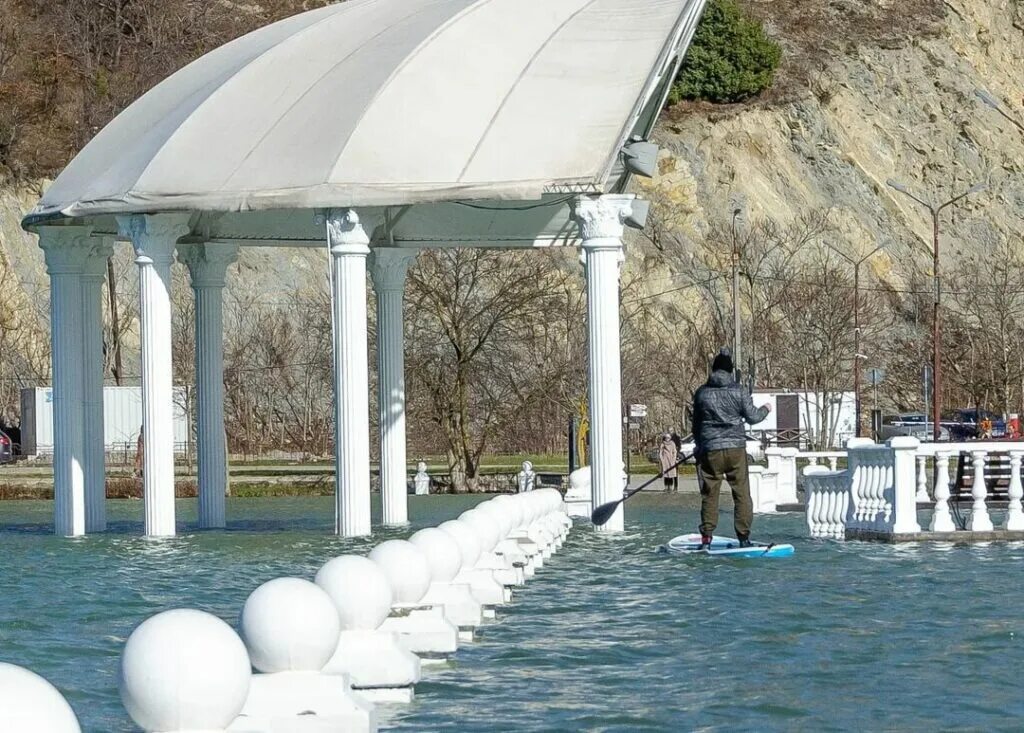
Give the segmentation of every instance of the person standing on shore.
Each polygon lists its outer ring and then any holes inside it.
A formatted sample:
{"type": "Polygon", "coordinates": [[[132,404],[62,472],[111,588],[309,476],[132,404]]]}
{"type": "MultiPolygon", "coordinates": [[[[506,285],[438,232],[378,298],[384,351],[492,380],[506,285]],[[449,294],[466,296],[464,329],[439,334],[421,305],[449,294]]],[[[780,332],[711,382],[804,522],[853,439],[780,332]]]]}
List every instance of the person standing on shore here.
{"type": "Polygon", "coordinates": [[[664,492],[678,491],[678,475],[676,466],[678,459],[678,455],[676,446],[669,433],[664,433],[659,451],[659,459],[664,485],[664,492]]]}
{"type": "Polygon", "coordinates": [[[713,361],[711,374],[707,382],[697,390],[694,396],[694,434],[701,500],[701,521],[699,529],[703,548],[709,548],[718,522],[719,497],[722,481],[728,481],[734,501],[734,522],[736,534],[741,546],[750,546],[750,534],[753,517],[753,507],[749,488],[745,424],[755,424],[764,420],[770,412],[770,406],[755,408],[750,394],[733,378],[734,367],[730,352],[723,348],[713,361]]]}

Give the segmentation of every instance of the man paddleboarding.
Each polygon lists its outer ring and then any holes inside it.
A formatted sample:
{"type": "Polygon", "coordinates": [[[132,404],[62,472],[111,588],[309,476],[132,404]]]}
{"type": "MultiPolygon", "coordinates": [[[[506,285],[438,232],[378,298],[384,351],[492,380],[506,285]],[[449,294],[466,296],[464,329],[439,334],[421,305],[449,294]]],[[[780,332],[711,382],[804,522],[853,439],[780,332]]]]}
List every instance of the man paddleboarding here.
{"type": "Polygon", "coordinates": [[[733,378],[734,367],[730,352],[723,348],[713,361],[711,374],[707,382],[696,391],[693,402],[693,430],[696,448],[695,452],[701,497],[701,523],[699,528],[702,549],[709,549],[718,521],[720,492],[723,479],[729,482],[734,502],[734,527],[741,547],[749,547],[753,510],[749,487],[746,445],[745,424],[756,424],[764,420],[770,412],[770,406],[755,408],[750,394],[733,378]]]}

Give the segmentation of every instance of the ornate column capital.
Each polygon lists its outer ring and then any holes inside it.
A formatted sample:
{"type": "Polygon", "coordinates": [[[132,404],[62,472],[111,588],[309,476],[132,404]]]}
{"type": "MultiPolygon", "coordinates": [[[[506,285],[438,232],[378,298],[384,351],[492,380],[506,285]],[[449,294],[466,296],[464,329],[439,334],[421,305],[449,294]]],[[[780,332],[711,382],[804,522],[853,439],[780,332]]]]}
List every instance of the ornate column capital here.
{"type": "Polygon", "coordinates": [[[391,291],[404,292],[406,278],[409,267],[415,262],[418,254],[418,249],[414,249],[394,247],[376,247],[371,250],[369,258],[370,272],[374,288],[377,293],[391,291]]]}
{"type": "Polygon", "coordinates": [[[209,288],[224,288],[227,268],[237,260],[239,249],[237,245],[225,244],[193,243],[195,244],[179,244],[177,248],[178,254],[178,260],[187,266],[190,274],[190,278],[193,289],[209,288]]]}
{"type": "Polygon", "coordinates": [[[109,235],[93,236],[91,250],[85,260],[82,277],[95,281],[103,281],[107,273],[107,262],[113,253],[113,237],[109,235]]]}
{"type": "Polygon", "coordinates": [[[621,241],[624,231],[624,223],[632,210],[633,195],[603,195],[581,197],[574,202],[573,217],[579,226],[584,248],[589,250],[602,249],[621,249],[622,245],[621,241]]]}
{"type": "Polygon", "coordinates": [[[150,264],[169,267],[174,261],[174,248],[180,238],[189,233],[191,213],[165,213],[163,214],[136,214],[116,217],[121,237],[131,242],[137,255],[136,262],[141,265],[150,264]]]}
{"type": "Polygon", "coordinates": [[[365,256],[369,254],[369,239],[363,227],[357,212],[352,209],[333,209],[325,213],[318,213],[315,218],[317,224],[326,226],[329,246],[331,253],[336,256],[357,255],[365,256]]]}
{"type": "Polygon", "coordinates": [[[43,249],[48,275],[72,274],[82,274],[95,242],[91,236],[92,226],[43,226],[38,229],[40,249],[43,249]]]}

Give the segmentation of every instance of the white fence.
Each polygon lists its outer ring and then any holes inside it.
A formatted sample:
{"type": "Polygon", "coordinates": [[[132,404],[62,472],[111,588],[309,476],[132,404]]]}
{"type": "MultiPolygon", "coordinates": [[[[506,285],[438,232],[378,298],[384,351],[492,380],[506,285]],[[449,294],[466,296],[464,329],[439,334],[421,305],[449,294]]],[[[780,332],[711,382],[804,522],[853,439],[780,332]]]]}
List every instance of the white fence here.
{"type": "MultiPolygon", "coordinates": [[[[932,503],[932,515],[927,529],[934,532],[954,532],[958,529],[950,509],[950,459],[969,453],[972,471],[971,490],[972,504],[963,528],[969,531],[986,532],[995,529],[990,513],[986,467],[991,458],[1005,453],[1009,460],[1007,513],[1000,529],[1024,531],[1023,487],[1020,469],[1024,460],[1024,443],[919,443],[915,438],[897,437],[882,445],[857,443],[847,451],[845,471],[829,470],[815,464],[803,468],[803,484],[806,506],[806,520],[810,534],[815,537],[842,539],[851,532],[872,535],[914,535],[922,531],[917,519],[918,503],[932,503]],[[929,461],[933,465],[929,479],[929,461]]],[[[797,456],[785,456],[795,468],[797,456]]]]}

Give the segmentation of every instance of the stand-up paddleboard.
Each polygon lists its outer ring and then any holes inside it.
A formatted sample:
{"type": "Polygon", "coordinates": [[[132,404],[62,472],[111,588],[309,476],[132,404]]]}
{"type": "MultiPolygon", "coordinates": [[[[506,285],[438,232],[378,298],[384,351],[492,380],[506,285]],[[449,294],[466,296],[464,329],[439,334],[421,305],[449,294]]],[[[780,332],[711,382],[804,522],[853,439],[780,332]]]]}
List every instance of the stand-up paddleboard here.
{"type": "Polygon", "coordinates": [[[659,547],[659,552],[682,555],[699,554],[720,557],[743,558],[778,558],[792,556],[795,551],[791,544],[768,544],[754,541],[750,547],[740,547],[739,541],[733,538],[714,536],[709,549],[701,549],[701,536],[697,534],[689,534],[675,537],[666,544],[659,547]]]}

